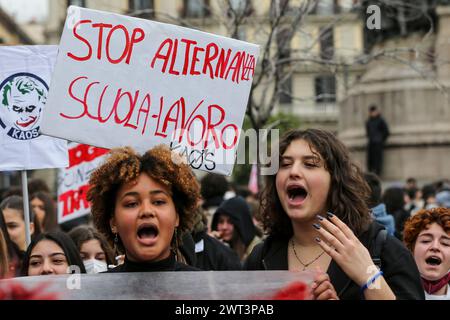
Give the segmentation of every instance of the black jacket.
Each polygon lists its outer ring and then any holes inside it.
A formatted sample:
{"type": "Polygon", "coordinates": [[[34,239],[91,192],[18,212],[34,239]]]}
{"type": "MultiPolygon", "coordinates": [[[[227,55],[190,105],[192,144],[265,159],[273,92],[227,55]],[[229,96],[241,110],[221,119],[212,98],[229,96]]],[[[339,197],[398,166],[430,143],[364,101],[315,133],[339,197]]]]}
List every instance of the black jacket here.
{"type": "Polygon", "coordinates": [[[243,197],[238,196],[233,198],[232,198],[225,201],[221,204],[214,214],[211,224],[211,230],[217,230],[218,223],[220,215],[224,214],[229,216],[234,226],[237,230],[242,241],[246,247],[251,243],[256,235],[256,228],[253,222],[251,215],[249,206],[243,197]]]}
{"type": "Polygon", "coordinates": [[[370,144],[371,143],[376,143],[380,144],[385,142],[389,135],[389,129],[387,124],[385,120],[379,115],[379,116],[369,118],[366,123],[366,133],[370,144]]]}
{"type": "Polygon", "coordinates": [[[237,253],[220,241],[208,235],[205,231],[201,231],[194,234],[193,236],[196,243],[201,243],[202,247],[196,254],[196,267],[205,271],[217,271],[238,270],[242,269],[241,263],[237,253]]]}
{"type": "Polygon", "coordinates": [[[130,272],[150,272],[173,271],[200,271],[198,269],[176,261],[175,256],[172,254],[166,259],[155,262],[151,262],[143,263],[133,262],[127,259],[126,258],[123,264],[116,267],[107,271],[107,273],[130,272]]]}
{"type": "MultiPolygon", "coordinates": [[[[424,300],[424,292],[420,280],[420,275],[414,260],[411,254],[397,238],[388,235],[382,248],[381,255],[381,268],[384,274],[384,278],[397,298],[397,299],[424,300]]],[[[245,270],[288,270],[288,239],[268,237],[264,242],[256,246],[246,261],[244,267],[245,270]]],[[[340,299],[347,300],[357,300],[362,299],[359,286],[350,279],[340,268],[334,260],[332,260],[327,272],[336,291],[340,299]]],[[[372,248],[372,244],[378,233],[383,227],[374,221],[367,232],[362,234],[359,240],[368,248],[372,248]]]]}

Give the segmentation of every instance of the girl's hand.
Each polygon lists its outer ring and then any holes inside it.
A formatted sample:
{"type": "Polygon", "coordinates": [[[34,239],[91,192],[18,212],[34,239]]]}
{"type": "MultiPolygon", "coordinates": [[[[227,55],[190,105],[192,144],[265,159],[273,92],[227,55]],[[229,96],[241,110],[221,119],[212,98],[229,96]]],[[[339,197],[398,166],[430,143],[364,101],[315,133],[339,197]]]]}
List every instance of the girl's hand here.
{"type": "Polygon", "coordinates": [[[313,224],[321,236],[315,239],[322,248],[340,267],[352,280],[360,286],[364,285],[377,269],[373,262],[369,252],[354,234],[351,229],[336,216],[328,212],[328,219],[318,216],[319,224],[313,224]]]}
{"type": "Polygon", "coordinates": [[[222,241],[221,236],[222,236],[220,232],[216,230],[217,231],[212,231],[208,233],[210,236],[222,241]]]}
{"type": "Polygon", "coordinates": [[[330,279],[327,273],[323,273],[319,268],[314,278],[314,281],[311,287],[312,291],[312,298],[315,300],[337,300],[339,299],[333,285],[331,284],[330,279]]]}

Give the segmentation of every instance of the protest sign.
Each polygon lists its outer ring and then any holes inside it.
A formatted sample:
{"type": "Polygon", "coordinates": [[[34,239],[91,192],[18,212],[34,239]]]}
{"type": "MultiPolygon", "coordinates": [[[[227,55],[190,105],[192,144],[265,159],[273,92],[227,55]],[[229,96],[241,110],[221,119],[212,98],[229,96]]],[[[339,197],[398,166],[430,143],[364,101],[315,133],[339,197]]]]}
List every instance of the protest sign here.
{"type": "Polygon", "coordinates": [[[45,111],[51,76],[56,59],[58,46],[0,46],[0,171],[10,171],[65,167],[68,163],[67,142],[63,140],[41,135],[39,131],[42,119],[42,115],[45,111]]]}
{"type": "Polygon", "coordinates": [[[225,174],[231,174],[235,159],[235,155],[259,51],[258,46],[244,42],[177,26],[71,6],[68,11],[48,103],[48,108],[43,121],[42,130],[45,134],[104,148],[131,146],[141,152],[162,143],[185,156],[193,168],[225,174]]]}
{"type": "Polygon", "coordinates": [[[63,223],[81,217],[90,213],[90,207],[86,197],[89,187],[88,182],[91,174],[100,164],[104,159],[109,150],[99,148],[91,146],[71,142],[69,145],[69,166],[64,169],[60,169],[58,175],[58,223],[63,223]]]}

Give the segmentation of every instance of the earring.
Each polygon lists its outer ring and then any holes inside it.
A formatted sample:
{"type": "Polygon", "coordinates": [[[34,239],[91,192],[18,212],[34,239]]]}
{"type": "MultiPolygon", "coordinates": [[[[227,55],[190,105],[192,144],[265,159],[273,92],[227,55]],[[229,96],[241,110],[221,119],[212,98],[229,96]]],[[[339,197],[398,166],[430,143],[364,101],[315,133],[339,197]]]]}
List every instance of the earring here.
{"type": "Polygon", "coordinates": [[[114,242],[113,249],[116,256],[120,254],[118,247],[118,241],[119,243],[118,234],[116,233],[114,233],[114,237],[115,235],[113,242],[114,242]]]}

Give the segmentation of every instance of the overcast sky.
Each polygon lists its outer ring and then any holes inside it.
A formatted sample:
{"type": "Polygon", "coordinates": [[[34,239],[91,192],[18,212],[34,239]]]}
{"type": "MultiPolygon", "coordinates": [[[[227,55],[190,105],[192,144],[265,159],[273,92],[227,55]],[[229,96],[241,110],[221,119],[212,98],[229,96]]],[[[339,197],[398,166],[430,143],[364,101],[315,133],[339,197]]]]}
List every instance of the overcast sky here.
{"type": "Polygon", "coordinates": [[[0,5],[4,11],[15,17],[16,21],[20,23],[27,22],[33,19],[39,21],[45,20],[48,14],[48,7],[47,0],[0,0],[0,5]]]}

